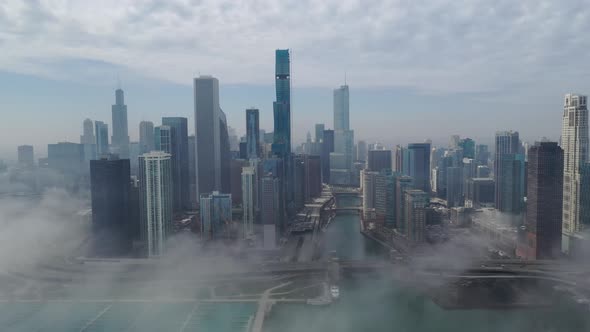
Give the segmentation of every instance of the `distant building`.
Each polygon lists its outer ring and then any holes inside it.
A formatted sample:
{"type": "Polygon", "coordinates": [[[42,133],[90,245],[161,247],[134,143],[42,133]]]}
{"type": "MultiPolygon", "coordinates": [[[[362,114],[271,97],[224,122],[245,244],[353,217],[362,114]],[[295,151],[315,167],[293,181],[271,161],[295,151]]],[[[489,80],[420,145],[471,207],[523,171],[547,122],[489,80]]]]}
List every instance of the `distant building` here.
{"type": "Polygon", "coordinates": [[[118,256],[127,254],[131,249],[133,238],[132,233],[135,226],[132,222],[131,214],[130,161],[126,159],[119,159],[114,155],[106,155],[99,159],[90,161],[90,173],[92,212],[92,251],[94,255],[103,256],[118,256]]]}
{"type": "Polygon", "coordinates": [[[33,146],[29,145],[22,145],[17,147],[18,155],[18,161],[19,165],[27,167],[31,167],[35,165],[34,156],[34,150],[33,146]]]}
{"type": "Polygon", "coordinates": [[[395,203],[396,223],[396,227],[401,234],[407,235],[407,216],[405,211],[406,209],[406,199],[405,192],[413,188],[413,180],[411,177],[403,175],[404,176],[397,177],[395,185],[396,189],[395,197],[396,197],[395,203]]]}
{"type": "Polygon", "coordinates": [[[523,207],[524,187],[524,156],[519,153],[520,144],[518,132],[508,131],[500,131],[496,133],[495,142],[495,146],[494,177],[496,181],[495,197],[496,207],[500,212],[520,213],[523,207]]]}
{"type": "Polygon", "coordinates": [[[323,137],[324,140],[322,144],[321,162],[322,164],[322,183],[330,183],[330,154],[334,152],[334,130],[324,130],[323,137]]]}
{"type": "Polygon", "coordinates": [[[447,178],[446,183],[446,195],[447,207],[454,207],[463,206],[462,197],[463,197],[462,186],[462,179],[463,179],[460,167],[448,167],[446,170],[446,174],[447,178]]]}
{"type": "Polygon", "coordinates": [[[479,144],[477,146],[476,144],[475,157],[476,161],[478,165],[483,165],[487,166],[489,160],[490,154],[488,150],[488,145],[479,144]]]}
{"type": "Polygon", "coordinates": [[[83,135],[80,136],[80,143],[83,144],[96,144],[96,139],[94,133],[93,123],[91,119],[85,119],[83,122],[83,135]]]}
{"type": "Polygon", "coordinates": [[[188,136],[188,151],[189,173],[189,206],[192,210],[196,209],[198,204],[198,200],[196,182],[196,159],[195,152],[196,146],[195,137],[195,135],[188,136]]]}
{"type": "Polygon", "coordinates": [[[421,190],[406,190],[405,193],[404,206],[404,210],[406,226],[406,235],[408,240],[412,243],[420,243],[424,242],[425,234],[425,229],[428,206],[429,206],[429,195],[421,190]]]}
{"type": "Polygon", "coordinates": [[[179,211],[183,209],[190,209],[190,196],[189,191],[190,187],[189,178],[189,163],[188,140],[188,122],[187,118],[181,117],[162,117],[162,124],[172,128],[172,142],[173,140],[171,155],[172,155],[174,192],[175,207],[175,211],[179,211]]]}
{"type": "Polygon", "coordinates": [[[140,152],[141,154],[149,152],[155,150],[154,126],[153,122],[149,121],[141,121],[139,125],[139,136],[140,152]]]}
{"type": "Polygon", "coordinates": [[[251,159],[260,158],[261,154],[259,124],[259,109],[246,109],[246,149],[247,159],[251,159]]]}
{"type": "Polygon", "coordinates": [[[99,121],[95,121],[95,125],[96,141],[97,156],[100,157],[101,155],[109,153],[108,125],[103,122],[99,121]]]}
{"type": "Polygon", "coordinates": [[[231,167],[230,174],[231,178],[230,180],[231,184],[231,188],[232,204],[236,206],[240,205],[243,201],[242,193],[243,186],[242,182],[243,176],[242,177],[243,168],[249,165],[249,161],[242,159],[231,159],[231,167]]]}
{"type": "Polygon", "coordinates": [[[374,200],[376,221],[383,223],[386,227],[394,228],[396,224],[395,197],[396,190],[395,185],[396,178],[401,175],[398,173],[393,173],[390,169],[384,168],[375,177],[375,195],[374,200]]]}
{"type": "Polygon", "coordinates": [[[479,178],[489,178],[491,173],[489,167],[484,165],[479,165],[481,166],[477,166],[476,177],[479,178]]]}
{"type": "Polygon", "coordinates": [[[430,193],[430,151],[431,147],[430,143],[414,143],[408,144],[409,158],[409,170],[408,175],[413,178],[413,185],[415,189],[421,190],[427,193],[430,193]]]}
{"type": "Polygon", "coordinates": [[[209,194],[201,194],[200,199],[200,209],[201,231],[201,235],[203,239],[210,240],[228,238],[231,236],[232,219],[232,201],[231,194],[225,194],[215,191],[209,194]]]}
{"type": "Polygon", "coordinates": [[[85,158],[84,157],[84,146],[81,144],[66,142],[62,142],[55,144],[48,144],[48,166],[64,174],[75,176],[81,175],[84,171],[88,171],[83,168],[85,158]]]}
{"type": "Polygon", "coordinates": [[[384,169],[392,169],[392,157],[391,150],[369,150],[368,153],[368,158],[367,169],[371,171],[379,172],[384,169]]]}
{"type": "Polygon", "coordinates": [[[472,178],[467,180],[467,184],[466,201],[466,207],[470,207],[477,208],[483,205],[492,205],[494,202],[494,194],[495,186],[494,179],[490,178],[472,178]]]}
{"type": "Polygon", "coordinates": [[[376,183],[376,176],[380,173],[371,171],[365,169],[361,173],[361,178],[363,194],[362,199],[363,205],[363,219],[367,220],[374,219],[371,217],[375,216],[375,205],[376,183]]]}
{"type": "Polygon", "coordinates": [[[572,248],[576,246],[575,241],[583,227],[584,222],[581,215],[581,199],[584,195],[583,192],[589,188],[583,188],[581,181],[582,179],[581,169],[588,160],[589,136],[587,100],[587,96],[574,94],[565,94],[562,125],[561,146],[564,152],[564,161],[563,198],[562,251],[567,254],[571,252],[572,248]]]}
{"type": "Polygon", "coordinates": [[[350,130],[349,117],[349,88],[346,84],[334,90],[333,94],[334,122],[334,153],[342,154],[337,160],[343,160],[336,165],[332,163],[332,156],[330,162],[331,172],[330,179],[332,184],[346,185],[350,185],[350,172],[352,167],[354,142],[354,132],[350,130]],[[331,176],[337,173],[337,179],[331,176]]]}
{"type": "Polygon", "coordinates": [[[315,137],[314,141],[317,143],[323,143],[324,139],[324,136],[325,126],[322,122],[321,124],[315,124],[315,137]]]}
{"type": "Polygon", "coordinates": [[[280,204],[279,200],[280,195],[279,192],[280,184],[279,179],[271,175],[262,176],[261,183],[261,220],[263,227],[263,239],[264,247],[268,249],[274,249],[277,242],[277,234],[280,234],[278,225],[280,217],[280,204]]]}
{"type": "Polygon", "coordinates": [[[165,251],[165,243],[172,230],[173,196],[172,185],[172,170],[171,155],[162,151],[153,151],[139,156],[139,180],[141,231],[141,238],[146,247],[146,254],[150,257],[162,256],[165,251]]]}
{"type": "Polygon", "coordinates": [[[258,192],[257,168],[250,166],[242,167],[241,180],[241,184],[243,217],[242,238],[248,238],[254,235],[254,226],[256,218],[256,208],[258,192]]]}
{"type": "Polygon", "coordinates": [[[562,209],[563,199],[563,151],[556,142],[542,142],[530,147],[528,154],[528,190],[525,225],[526,229],[526,239],[524,257],[528,259],[547,259],[558,258],[561,252],[562,209]]]}
{"type": "Polygon", "coordinates": [[[112,107],[112,126],[113,124],[111,143],[112,141],[112,150],[122,158],[129,158],[129,146],[130,138],[129,140],[128,130],[127,107],[124,102],[124,93],[122,89],[116,89],[115,94],[116,98],[115,103],[112,107]]]}
{"type": "Polygon", "coordinates": [[[163,125],[162,126],[158,126],[154,128],[155,150],[160,151],[166,152],[172,156],[172,152],[175,147],[175,141],[173,138],[174,134],[174,130],[171,126],[163,125]]]}
{"type": "Polygon", "coordinates": [[[475,141],[470,138],[464,138],[459,141],[458,146],[463,150],[463,154],[464,158],[467,158],[474,159],[476,154],[476,150],[475,141]]]}
{"type": "MultiPolygon", "coordinates": [[[[366,141],[360,140],[357,142],[356,159],[358,161],[362,161],[364,162],[368,160],[368,147],[366,141]]],[[[390,163],[391,165],[391,160],[390,163]]]]}
{"type": "Polygon", "coordinates": [[[307,202],[311,200],[312,198],[319,197],[322,191],[321,170],[321,161],[319,156],[313,155],[304,155],[305,170],[305,174],[304,179],[305,183],[304,196],[304,201],[307,202]]]}

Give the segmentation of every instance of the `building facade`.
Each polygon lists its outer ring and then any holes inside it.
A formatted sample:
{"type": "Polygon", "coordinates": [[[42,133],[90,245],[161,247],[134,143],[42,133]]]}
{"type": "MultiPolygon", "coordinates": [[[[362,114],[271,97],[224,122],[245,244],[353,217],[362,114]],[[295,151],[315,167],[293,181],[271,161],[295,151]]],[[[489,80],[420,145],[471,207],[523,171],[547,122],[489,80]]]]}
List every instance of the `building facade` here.
{"type": "Polygon", "coordinates": [[[154,126],[153,122],[149,121],[141,121],[139,125],[139,135],[140,153],[143,154],[155,150],[154,126]]]}
{"type": "Polygon", "coordinates": [[[211,240],[228,238],[231,236],[232,220],[232,201],[231,194],[225,194],[214,190],[211,194],[201,194],[200,199],[200,210],[201,232],[201,237],[206,240],[211,240]]]}
{"type": "Polygon", "coordinates": [[[189,191],[190,187],[189,178],[189,163],[188,140],[188,122],[187,118],[181,117],[162,117],[162,125],[172,128],[172,148],[171,152],[172,157],[173,169],[174,197],[175,201],[174,205],[176,211],[190,208],[190,196],[189,191]]]}
{"type": "Polygon", "coordinates": [[[259,121],[259,110],[252,108],[246,110],[246,151],[247,159],[255,159],[261,157],[260,136],[259,121]]]}
{"type": "Polygon", "coordinates": [[[111,140],[112,144],[112,152],[116,153],[122,158],[129,158],[129,143],[130,141],[128,133],[128,126],[127,107],[124,102],[124,93],[122,89],[117,89],[115,92],[115,103],[112,107],[112,136],[111,140]]]}

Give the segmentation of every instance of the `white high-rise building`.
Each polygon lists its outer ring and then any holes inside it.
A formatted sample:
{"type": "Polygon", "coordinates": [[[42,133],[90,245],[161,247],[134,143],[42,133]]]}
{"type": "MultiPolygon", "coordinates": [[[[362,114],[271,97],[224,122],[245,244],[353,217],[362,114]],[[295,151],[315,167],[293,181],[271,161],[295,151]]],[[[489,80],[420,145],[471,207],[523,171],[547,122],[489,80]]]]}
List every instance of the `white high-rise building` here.
{"type": "Polygon", "coordinates": [[[344,164],[339,165],[331,164],[331,174],[330,179],[333,184],[350,184],[350,172],[352,167],[354,144],[354,132],[350,130],[349,117],[349,89],[347,85],[344,85],[334,90],[333,108],[334,116],[334,153],[341,154],[344,164]]]}
{"type": "Polygon", "coordinates": [[[141,236],[147,248],[147,255],[150,257],[155,257],[163,255],[165,248],[165,241],[171,230],[173,205],[172,198],[172,174],[171,155],[162,151],[153,151],[139,156],[140,203],[141,223],[141,236]]]}
{"type": "Polygon", "coordinates": [[[565,98],[562,127],[561,146],[564,152],[563,207],[562,230],[562,251],[569,254],[572,247],[572,237],[581,230],[580,210],[581,204],[580,198],[581,192],[580,180],[581,180],[580,172],[582,165],[588,161],[588,146],[589,142],[588,131],[588,121],[587,96],[573,94],[566,94],[565,98]]]}
{"type": "Polygon", "coordinates": [[[256,168],[252,166],[242,167],[242,195],[243,217],[243,238],[250,238],[254,233],[255,207],[257,191],[257,183],[256,168]]]}

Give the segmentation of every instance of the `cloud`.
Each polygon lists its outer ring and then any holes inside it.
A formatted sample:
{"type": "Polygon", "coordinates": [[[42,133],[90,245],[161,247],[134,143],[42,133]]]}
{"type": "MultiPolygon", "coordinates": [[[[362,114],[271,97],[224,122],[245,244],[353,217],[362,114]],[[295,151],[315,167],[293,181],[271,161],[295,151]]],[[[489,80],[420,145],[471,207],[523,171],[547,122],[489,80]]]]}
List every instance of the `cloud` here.
{"type": "MultiPolygon", "coordinates": [[[[473,92],[500,91],[531,84],[550,89],[570,78],[568,85],[576,86],[587,80],[585,54],[590,44],[585,32],[590,30],[590,11],[582,0],[562,1],[463,1],[437,0],[422,2],[401,0],[393,1],[262,1],[177,0],[163,1],[105,1],[85,3],[73,1],[6,2],[0,6],[0,39],[4,47],[0,69],[44,76],[58,76],[69,69],[61,64],[82,59],[89,62],[110,64],[150,77],[190,85],[190,77],[199,72],[215,74],[225,83],[272,84],[274,48],[292,48],[294,84],[301,86],[332,86],[341,81],[345,70],[355,86],[407,86],[430,92],[473,92]]],[[[73,71],[70,76],[82,74],[73,71]]]]}

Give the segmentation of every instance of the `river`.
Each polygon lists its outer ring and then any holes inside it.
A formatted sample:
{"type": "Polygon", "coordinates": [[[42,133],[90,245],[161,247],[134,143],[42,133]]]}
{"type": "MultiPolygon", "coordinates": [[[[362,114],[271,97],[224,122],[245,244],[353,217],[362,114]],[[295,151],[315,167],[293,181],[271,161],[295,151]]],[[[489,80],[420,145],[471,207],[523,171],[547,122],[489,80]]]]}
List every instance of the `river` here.
{"type": "MultiPolygon", "coordinates": [[[[511,332],[543,332],[547,331],[584,332],[590,331],[590,321],[587,313],[582,313],[565,304],[548,309],[488,310],[443,310],[418,290],[399,285],[392,285],[392,281],[376,276],[361,278],[348,278],[343,280],[341,286],[341,300],[327,307],[316,307],[304,305],[284,304],[275,306],[266,321],[264,330],[268,332],[373,331],[409,331],[490,332],[494,331],[511,332]]],[[[359,215],[342,214],[337,216],[326,231],[326,253],[335,250],[341,259],[379,259],[383,256],[382,251],[375,243],[359,233],[359,215]]],[[[352,199],[341,203],[355,205],[359,202],[352,199]]]]}

